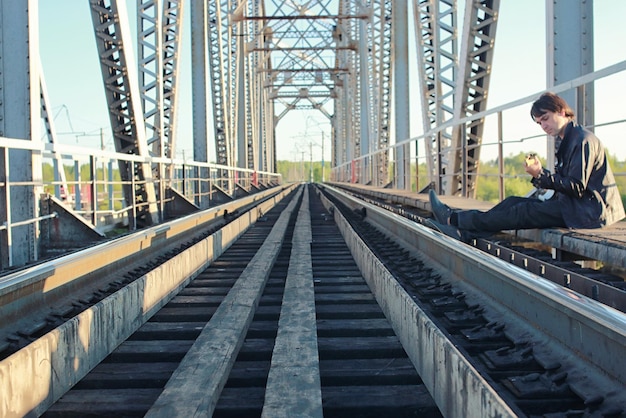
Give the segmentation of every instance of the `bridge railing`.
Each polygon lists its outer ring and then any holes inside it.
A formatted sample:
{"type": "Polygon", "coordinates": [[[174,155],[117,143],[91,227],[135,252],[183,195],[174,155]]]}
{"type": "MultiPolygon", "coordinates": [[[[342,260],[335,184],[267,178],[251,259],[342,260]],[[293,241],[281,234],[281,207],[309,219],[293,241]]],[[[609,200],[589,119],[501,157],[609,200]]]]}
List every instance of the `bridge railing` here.
{"type": "MultiPolygon", "coordinates": [[[[622,98],[626,96],[626,60],[548,89],[464,118],[451,120],[419,136],[400,141],[387,147],[331,168],[331,181],[367,184],[379,186],[403,184],[399,181],[397,168],[402,162],[397,159],[399,147],[407,147],[411,150],[405,153],[405,165],[410,167],[410,178],[405,182],[412,191],[420,191],[432,183],[438,184],[451,173],[444,174],[437,162],[447,163],[450,154],[457,151],[466,156],[468,149],[443,148],[437,151],[437,158],[427,152],[426,143],[440,136],[458,126],[465,132],[465,127],[475,120],[483,119],[485,128],[480,151],[480,165],[489,160],[499,165],[497,173],[483,173],[479,170],[467,173],[467,164],[461,164],[463,172],[453,174],[461,176],[463,182],[471,181],[478,182],[494,176],[498,178],[498,192],[500,200],[505,197],[505,182],[520,177],[503,164],[506,158],[522,152],[535,152],[550,165],[553,159],[548,153],[547,137],[532,121],[530,115],[531,104],[546,90],[558,94],[573,91],[577,102],[583,102],[578,98],[587,87],[596,91],[595,119],[604,121],[587,127],[594,131],[614,158],[626,162],[626,148],[623,144],[626,121],[622,98]],[[380,153],[388,153],[389,163],[387,167],[377,167],[380,153]],[[600,88],[604,92],[603,97],[609,97],[603,102],[598,100],[600,88]],[[428,166],[434,167],[431,173],[427,171],[428,166]],[[429,164],[429,159],[435,160],[435,164],[429,164]]],[[[626,164],[612,167],[620,184],[620,190],[626,194],[626,164]]],[[[529,192],[532,187],[526,180],[529,192]]],[[[576,110],[575,103],[568,103],[576,110]]]]}
{"type": "Polygon", "coordinates": [[[140,181],[150,185],[155,189],[155,201],[142,203],[158,207],[157,223],[167,218],[166,205],[175,199],[167,190],[172,190],[200,209],[206,209],[222,199],[235,198],[239,190],[250,193],[282,183],[280,174],[186,160],[136,156],[91,148],[0,137],[0,153],[4,153],[5,169],[0,175],[0,206],[4,206],[0,220],[0,232],[10,235],[13,228],[40,222],[56,215],[52,213],[41,212],[40,197],[53,196],[65,207],[97,229],[105,232],[116,227],[134,229],[136,223],[133,217],[137,209],[135,196],[124,196],[129,192],[134,193],[140,181]],[[12,152],[30,152],[33,176],[31,180],[11,179],[11,157],[12,152]],[[144,180],[123,181],[120,175],[119,162],[148,164],[152,169],[152,177],[144,180]],[[33,208],[28,208],[33,215],[14,220],[10,208],[19,187],[33,195],[33,208]]]}

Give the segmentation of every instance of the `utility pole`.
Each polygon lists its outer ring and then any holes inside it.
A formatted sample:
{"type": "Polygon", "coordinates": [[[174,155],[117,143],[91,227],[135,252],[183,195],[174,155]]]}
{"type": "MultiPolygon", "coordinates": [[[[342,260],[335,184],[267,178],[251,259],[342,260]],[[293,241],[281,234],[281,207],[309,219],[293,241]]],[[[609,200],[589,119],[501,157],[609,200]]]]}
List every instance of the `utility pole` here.
{"type": "Polygon", "coordinates": [[[309,182],[312,183],[313,181],[313,174],[312,157],[312,147],[313,143],[311,141],[310,143],[310,173],[309,182]]]}

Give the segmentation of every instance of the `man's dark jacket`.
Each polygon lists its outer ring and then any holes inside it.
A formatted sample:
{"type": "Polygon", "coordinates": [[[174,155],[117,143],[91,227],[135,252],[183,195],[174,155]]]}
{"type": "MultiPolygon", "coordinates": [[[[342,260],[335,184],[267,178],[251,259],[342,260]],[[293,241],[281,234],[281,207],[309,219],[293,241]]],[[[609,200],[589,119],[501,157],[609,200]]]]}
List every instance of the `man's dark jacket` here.
{"type": "MultiPolygon", "coordinates": [[[[556,166],[554,175],[545,168],[538,178],[532,179],[533,185],[538,188],[555,190],[559,201],[562,205],[562,215],[567,226],[571,228],[600,228],[616,222],[625,217],[624,207],[611,169],[608,162],[604,147],[595,135],[574,122],[570,122],[566,127],[565,132],[556,153],[556,166]]],[[[561,139],[556,137],[557,144],[561,139]]]]}

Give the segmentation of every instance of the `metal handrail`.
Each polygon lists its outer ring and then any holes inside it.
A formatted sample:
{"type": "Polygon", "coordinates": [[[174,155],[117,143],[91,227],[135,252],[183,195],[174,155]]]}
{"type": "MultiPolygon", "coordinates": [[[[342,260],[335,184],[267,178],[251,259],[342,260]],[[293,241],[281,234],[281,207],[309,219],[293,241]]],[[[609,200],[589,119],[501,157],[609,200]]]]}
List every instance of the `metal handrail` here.
{"type": "MultiPolygon", "coordinates": [[[[398,141],[394,144],[379,149],[370,153],[359,156],[350,161],[344,162],[332,168],[331,173],[332,180],[338,182],[356,182],[365,184],[370,180],[367,175],[377,170],[376,163],[377,157],[384,153],[389,153],[389,164],[401,164],[395,160],[396,148],[408,145],[419,149],[420,145],[425,147],[425,142],[451,128],[458,126],[464,126],[473,121],[491,116],[502,115],[503,112],[531,103],[544,92],[550,91],[558,94],[596,81],[606,77],[626,71],[626,60],[615,64],[550,88],[466,117],[451,120],[438,126],[418,136],[398,141]]],[[[484,143],[480,146],[512,144],[546,136],[544,134],[534,136],[505,140],[499,137],[497,142],[484,143]]],[[[623,118],[619,120],[588,126],[594,128],[608,126],[626,122],[623,118]]],[[[414,156],[413,158],[407,157],[410,161],[419,166],[419,161],[427,159],[430,155],[414,156]]],[[[501,133],[501,118],[498,117],[498,128],[501,133]]],[[[445,159],[446,155],[440,154],[440,159],[445,159]]],[[[463,177],[467,176],[467,172],[462,172],[463,177]]],[[[447,149],[446,152],[459,150],[447,149]]],[[[499,154],[501,160],[504,156],[499,154]]],[[[387,179],[390,183],[393,179],[387,179]]]]}
{"type": "MultiPolygon", "coordinates": [[[[8,161],[10,151],[30,151],[35,164],[41,164],[42,169],[60,164],[66,172],[74,170],[74,179],[62,181],[58,179],[40,178],[10,180],[7,170],[0,182],[0,200],[5,208],[5,218],[0,220],[0,229],[10,244],[14,233],[12,229],[19,226],[41,222],[58,215],[42,213],[38,204],[31,215],[16,221],[11,215],[12,188],[26,187],[38,196],[40,191],[45,190],[65,203],[66,208],[98,230],[105,226],[105,216],[114,217],[117,224],[123,218],[128,220],[129,228],[134,229],[136,223],[133,218],[137,212],[138,205],[127,205],[127,201],[136,202],[135,195],[130,199],[124,199],[124,191],[136,192],[136,186],[151,182],[158,191],[155,198],[156,202],[141,202],[141,206],[157,204],[159,223],[164,220],[163,211],[166,203],[173,199],[165,194],[166,188],[175,190],[189,200],[196,203],[200,209],[206,209],[218,193],[212,185],[219,185],[226,194],[234,197],[237,186],[248,190],[257,185],[275,185],[283,183],[280,174],[243,168],[180,159],[134,155],[72,145],[48,143],[23,139],[0,137],[0,151],[8,161]],[[120,180],[118,161],[147,164],[158,169],[160,173],[171,173],[171,177],[163,178],[154,177],[141,181],[124,181],[120,180]],[[85,165],[90,169],[85,178],[81,178],[81,171],[86,172],[85,165]]],[[[11,257],[8,264],[12,265],[11,257]]]]}

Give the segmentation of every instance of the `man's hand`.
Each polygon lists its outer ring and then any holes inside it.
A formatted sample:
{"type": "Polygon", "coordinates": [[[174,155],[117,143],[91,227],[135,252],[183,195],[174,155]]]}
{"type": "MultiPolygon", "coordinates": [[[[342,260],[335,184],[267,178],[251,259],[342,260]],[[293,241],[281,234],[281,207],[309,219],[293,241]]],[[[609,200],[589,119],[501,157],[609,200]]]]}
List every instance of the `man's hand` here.
{"type": "Polygon", "coordinates": [[[535,178],[539,177],[542,171],[542,166],[540,161],[536,154],[527,154],[525,161],[525,171],[530,175],[535,178]]]}

